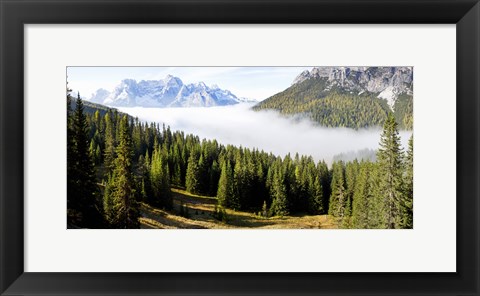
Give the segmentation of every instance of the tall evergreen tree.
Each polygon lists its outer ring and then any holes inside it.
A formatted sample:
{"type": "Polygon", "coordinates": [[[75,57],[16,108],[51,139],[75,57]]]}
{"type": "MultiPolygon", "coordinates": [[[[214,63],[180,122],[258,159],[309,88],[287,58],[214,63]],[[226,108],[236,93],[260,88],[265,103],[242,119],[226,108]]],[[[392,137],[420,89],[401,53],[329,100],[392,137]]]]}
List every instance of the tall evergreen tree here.
{"type": "Polygon", "coordinates": [[[220,206],[227,207],[231,207],[231,199],[233,195],[233,175],[230,163],[228,160],[223,163],[219,181],[218,184],[217,201],[220,206]]]}
{"type": "Polygon", "coordinates": [[[286,187],[284,183],[284,179],[280,170],[274,172],[272,188],[271,189],[272,203],[270,208],[271,216],[284,216],[289,214],[289,211],[287,197],[287,191],[286,187]]]}
{"type": "Polygon", "coordinates": [[[200,185],[199,175],[200,171],[198,164],[199,158],[199,153],[197,150],[193,150],[190,155],[188,162],[186,173],[186,190],[191,193],[199,193],[200,185]]]}
{"type": "Polygon", "coordinates": [[[309,196],[309,205],[308,207],[309,213],[314,214],[320,214],[324,212],[325,210],[324,205],[323,194],[323,190],[320,179],[319,177],[313,177],[310,177],[309,196]]]}
{"type": "Polygon", "coordinates": [[[333,164],[332,166],[333,174],[331,186],[331,193],[329,205],[329,214],[338,217],[344,217],[347,203],[347,199],[345,187],[344,169],[344,165],[341,161],[333,164]]]}
{"type": "MultiPolygon", "coordinates": [[[[76,101],[76,108],[73,114],[67,109],[67,115],[72,115],[66,124],[71,126],[67,130],[68,133],[67,138],[67,175],[67,196],[68,222],[80,227],[93,228],[103,227],[103,219],[100,202],[98,187],[96,183],[93,160],[89,152],[88,126],[84,110],[83,102],[78,94],[76,101]]],[[[67,93],[67,104],[71,102],[71,97],[67,93]]]]}
{"type": "Polygon", "coordinates": [[[379,165],[380,181],[380,191],[384,197],[386,228],[401,228],[402,202],[402,158],[403,154],[402,150],[397,126],[398,126],[392,113],[390,113],[384,125],[380,141],[380,147],[377,153],[377,161],[379,165]]]}
{"type": "Polygon", "coordinates": [[[413,134],[409,140],[408,145],[408,149],[406,155],[405,163],[404,186],[404,191],[402,203],[402,219],[401,224],[402,228],[413,228],[413,134]]]}
{"type": "Polygon", "coordinates": [[[369,162],[361,162],[358,174],[353,198],[352,221],[352,227],[357,229],[378,228],[384,228],[385,224],[383,217],[383,209],[384,209],[382,196],[378,193],[378,177],[376,164],[369,162]]]}
{"type": "Polygon", "coordinates": [[[150,177],[152,189],[152,195],[151,201],[152,205],[161,206],[171,210],[173,204],[170,186],[169,171],[167,162],[165,152],[160,151],[159,148],[155,148],[152,155],[152,161],[150,171],[150,177]]]}
{"type": "Polygon", "coordinates": [[[116,157],[116,151],[115,153],[116,145],[116,132],[113,115],[111,111],[108,111],[104,118],[105,122],[105,140],[104,159],[104,163],[106,170],[106,174],[109,175],[113,171],[114,165],[114,161],[116,157]]]}
{"type": "Polygon", "coordinates": [[[139,205],[136,199],[134,178],[133,173],[133,145],[127,116],[123,116],[120,122],[119,131],[119,142],[116,151],[116,155],[113,179],[112,198],[114,216],[113,220],[117,228],[139,228],[139,205]]]}

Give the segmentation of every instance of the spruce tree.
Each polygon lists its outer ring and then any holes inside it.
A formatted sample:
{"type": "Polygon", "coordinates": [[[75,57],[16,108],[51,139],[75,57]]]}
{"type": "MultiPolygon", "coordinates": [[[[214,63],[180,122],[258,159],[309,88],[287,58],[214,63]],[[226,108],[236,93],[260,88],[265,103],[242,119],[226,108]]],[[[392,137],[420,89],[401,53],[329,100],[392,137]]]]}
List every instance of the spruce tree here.
{"type": "Polygon", "coordinates": [[[114,161],[116,157],[116,151],[115,153],[116,146],[115,127],[114,120],[111,110],[104,116],[105,124],[105,138],[104,161],[104,165],[106,169],[106,173],[107,177],[113,170],[114,166],[114,161]]]}
{"type": "Polygon", "coordinates": [[[113,179],[114,181],[114,177],[110,174],[107,179],[105,185],[105,187],[103,199],[103,206],[104,216],[107,223],[109,225],[113,227],[115,226],[115,217],[113,209],[113,194],[112,194],[114,186],[113,179]]]}
{"type": "Polygon", "coordinates": [[[199,193],[200,186],[199,173],[199,168],[198,164],[199,156],[199,152],[195,150],[190,154],[190,155],[188,162],[186,173],[186,190],[191,193],[199,193]]]}
{"type": "Polygon", "coordinates": [[[309,196],[309,213],[314,214],[320,214],[324,212],[325,210],[324,206],[323,193],[323,189],[321,183],[320,178],[315,176],[311,176],[313,177],[310,177],[309,196]]]}
{"type": "Polygon", "coordinates": [[[155,206],[159,206],[163,207],[167,209],[171,209],[173,204],[171,192],[170,185],[169,173],[168,164],[167,164],[165,152],[160,151],[158,147],[153,150],[151,165],[150,168],[150,179],[152,190],[153,195],[151,199],[151,204],[155,206]]]}
{"type": "Polygon", "coordinates": [[[401,228],[402,208],[402,158],[403,154],[398,131],[398,126],[392,113],[390,113],[384,125],[380,141],[380,147],[377,153],[377,161],[379,166],[380,182],[380,191],[383,196],[385,209],[384,210],[386,225],[387,228],[401,228]]]}
{"type": "Polygon", "coordinates": [[[404,188],[402,204],[402,220],[401,224],[402,228],[406,228],[410,229],[413,228],[413,134],[409,140],[408,145],[408,149],[406,154],[405,165],[404,184],[404,188]]]}
{"type": "Polygon", "coordinates": [[[133,173],[133,157],[134,155],[131,134],[128,124],[128,118],[126,115],[121,118],[119,129],[119,141],[116,150],[116,154],[117,156],[114,162],[115,166],[114,169],[112,194],[113,212],[114,216],[113,220],[116,228],[139,228],[139,205],[136,199],[134,178],[133,173]]]}
{"type": "Polygon", "coordinates": [[[333,164],[332,166],[333,174],[331,186],[331,194],[329,204],[329,209],[328,214],[337,217],[344,217],[347,200],[346,192],[345,188],[344,171],[343,162],[340,161],[333,164]]]}
{"type": "Polygon", "coordinates": [[[228,160],[223,163],[219,181],[218,183],[217,200],[218,205],[225,207],[230,207],[231,199],[233,192],[233,175],[230,163],[228,160]]]}
{"type": "Polygon", "coordinates": [[[352,211],[353,197],[355,188],[356,180],[359,168],[359,164],[357,160],[355,159],[354,161],[346,163],[345,170],[345,175],[346,195],[347,199],[346,203],[345,216],[350,216],[352,211]]]}
{"type": "Polygon", "coordinates": [[[288,204],[287,197],[287,191],[286,187],[284,183],[284,179],[281,171],[277,170],[274,174],[272,187],[271,189],[272,203],[270,208],[271,216],[285,216],[289,214],[288,204]]]}
{"type": "Polygon", "coordinates": [[[354,192],[352,212],[352,227],[357,229],[378,228],[384,228],[383,213],[383,199],[378,191],[377,172],[376,164],[369,162],[361,162],[354,192]]]}
{"type": "MultiPolygon", "coordinates": [[[[103,227],[103,219],[100,202],[99,191],[96,182],[93,160],[89,152],[89,144],[87,120],[84,111],[83,102],[78,94],[76,101],[76,108],[72,115],[69,111],[66,112],[72,116],[66,124],[70,124],[70,129],[67,128],[68,135],[67,146],[67,175],[67,204],[69,223],[80,227],[91,228],[96,228],[103,227]]],[[[67,93],[67,101],[72,100],[67,93]]]]}

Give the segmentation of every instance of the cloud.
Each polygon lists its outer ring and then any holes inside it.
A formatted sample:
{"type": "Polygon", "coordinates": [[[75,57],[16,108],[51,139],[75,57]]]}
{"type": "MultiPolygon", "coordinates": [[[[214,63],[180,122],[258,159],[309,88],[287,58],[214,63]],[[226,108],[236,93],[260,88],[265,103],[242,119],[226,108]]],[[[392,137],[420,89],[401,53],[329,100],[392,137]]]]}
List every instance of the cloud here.
{"type": "MultiPolygon", "coordinates": [[[[163,123],[170,126],[173,130],[180,130],[197,135],[201,138],[216,139],[219,143],[260,149],[283,157],[290,152],[293,157],[297,152],[301,155],[310,155],[317,161],[324,160],[330,163],[334,155],[344,152],[348,152],[366,149],[377,149],[381,133],[381,129],[355,130],[344,128],[326,128],[313,125],[311,121],[307,120],[295,121],[279,116],[276,112],[270,111],[255,112],[250,110],[251,104],[239,104],[234,106],[203,108],[117,108],[122,111],[138,118],[143,121],[163,123]]],[[[403,146],[405,147],[411,132],[403,131],[400,134],[403,146]]]]}

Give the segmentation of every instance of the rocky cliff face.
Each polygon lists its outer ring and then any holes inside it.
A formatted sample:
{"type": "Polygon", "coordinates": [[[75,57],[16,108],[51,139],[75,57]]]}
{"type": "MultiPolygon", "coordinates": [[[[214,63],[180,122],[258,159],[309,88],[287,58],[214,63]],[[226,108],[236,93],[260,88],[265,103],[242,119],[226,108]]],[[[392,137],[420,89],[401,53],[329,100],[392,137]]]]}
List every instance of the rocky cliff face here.
{"type": "Polygon", "coordinates": [[[404,93],[409,95],[413,94],[413,67],[315,67],[310,71],[307,70],[299,74],[293,82],[292,85],[299,83],[311,78],[323,78],[328,80],[326,91],[336,86],[347,91],[361,93],[366,91],[377,94],[379,98],[386,99],[391,108],[400,94],[404,93]]]}

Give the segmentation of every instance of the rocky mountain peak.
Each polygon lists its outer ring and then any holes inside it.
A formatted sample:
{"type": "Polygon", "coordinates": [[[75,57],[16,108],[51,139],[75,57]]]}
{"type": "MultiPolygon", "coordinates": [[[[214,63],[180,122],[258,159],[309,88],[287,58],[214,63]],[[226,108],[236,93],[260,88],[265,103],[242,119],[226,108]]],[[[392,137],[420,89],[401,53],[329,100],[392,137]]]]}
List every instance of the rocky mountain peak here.
{"type": "Polygon", "coordinates": [[[306,70],[299,74],[292,83],[292,85],[299,83],[312,78],[322,78],[327,80],[327,90],[335,86],[347,91],[360,93],[366,91],[377,94],[379,98],[386,99],[388,104],[392,107],[396,99],[400,94],[405,93],[409,95],[413,94],[413,67],[337,67],[328,66],[324,67],[315,67],[310,71],[306,70]]]}
{"type": "Polygon", "coordinates": [[[216,86],[210,88],[203,82],[194,83],[185,85],[180,78],[168,74],[164,79],[158,80],[143,80],[139,82],[133,79],[125,79],[110,92],[104,89],[99,89],[91,96],[90,101],[112,106],[131,107],[135,106],[148,107],[204,107],[228,105],[236,104],[244,100],[239,99],[228,90],[223,90],[216,86]]]}

